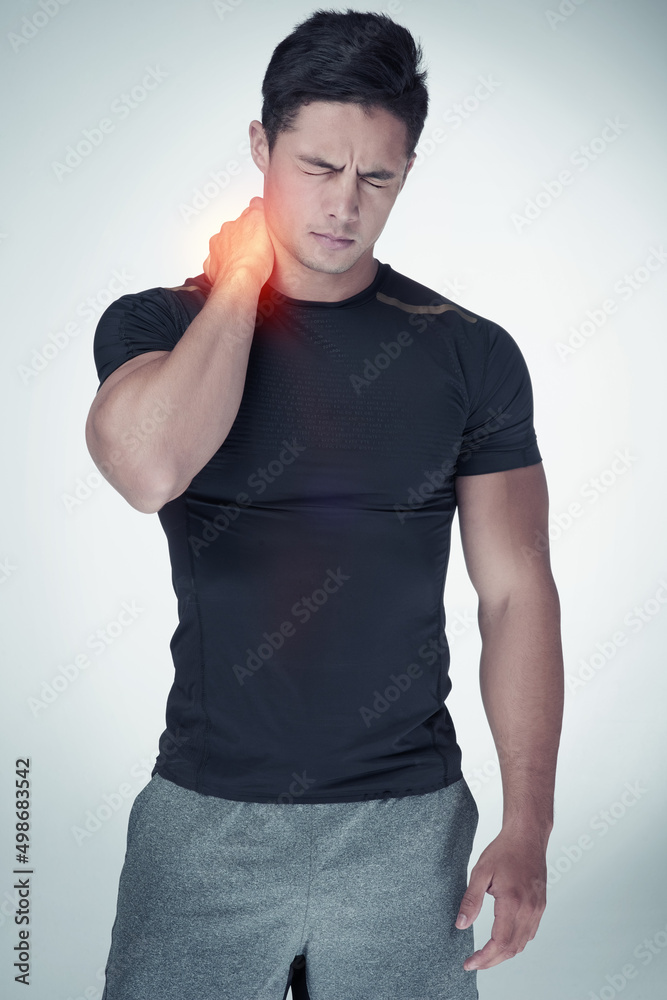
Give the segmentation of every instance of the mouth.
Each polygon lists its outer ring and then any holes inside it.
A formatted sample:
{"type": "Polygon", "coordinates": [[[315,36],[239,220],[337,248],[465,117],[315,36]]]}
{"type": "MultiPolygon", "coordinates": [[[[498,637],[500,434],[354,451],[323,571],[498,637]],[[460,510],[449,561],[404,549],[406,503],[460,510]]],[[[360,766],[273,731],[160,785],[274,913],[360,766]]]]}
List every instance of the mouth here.
{"type": "Polygon", "coordinates": [[[328,234],[322,234],[314,232],[312,234],[318,241],[322,245],[330,249],[343,249],[354,243],[355,241],[351,239],[334,237],[328,234]]]}

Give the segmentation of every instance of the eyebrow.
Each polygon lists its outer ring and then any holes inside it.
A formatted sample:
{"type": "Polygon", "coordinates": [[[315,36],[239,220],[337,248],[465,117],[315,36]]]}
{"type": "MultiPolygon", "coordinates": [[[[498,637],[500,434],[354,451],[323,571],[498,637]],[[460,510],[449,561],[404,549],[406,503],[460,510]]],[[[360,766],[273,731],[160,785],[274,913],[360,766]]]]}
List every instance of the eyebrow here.
{"type": "MultiPolygon", "coordinates": [[[[339,173],[344,167],[336,167],[329,163],[318,157],[297,154],[297,159],[312,166],[319,167],[332,170],[339,173]]],[[[365,178],[373,178],[379,180],[390,180],[396,177],[395,173],[385,169],[377,169],[363,173],[358,173],[358,176],[365,178]]]]}

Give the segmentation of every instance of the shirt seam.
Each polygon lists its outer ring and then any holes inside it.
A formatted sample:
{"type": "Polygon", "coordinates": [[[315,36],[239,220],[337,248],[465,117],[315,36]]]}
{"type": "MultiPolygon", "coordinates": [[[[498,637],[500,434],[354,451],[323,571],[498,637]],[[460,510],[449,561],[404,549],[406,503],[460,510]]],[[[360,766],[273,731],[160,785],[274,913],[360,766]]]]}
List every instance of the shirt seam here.
{"type": "Polygon", "coordinates": [[[486,379],[488,371],[489,357],[491,348],[490,339],[490,325],[488,320],[484,320],[483,327],[485,340],[482,373],[479,389],[470,406],[469,412],[469,416],[475,411],[483,394],[486,379]]]}
{"type": "MultiPolygon", "coordinates": [[[[195,579],[195,570],[193,560],[192,546],[188,544],[188,553],[193,593],[195,600],[199,637],[199,667],[201,698],[201,710],[205,720],[200,757],[194,777],[196,791],[201,792],[202,777],[210,754],[210,740],[211,720],[207,705],[205,660],[203,627],[199,597],[195,579]]],[[[187,539],[190,539],[192,530],[189,507],[186,498],[183,499],[185,512],[187,539]]]]}

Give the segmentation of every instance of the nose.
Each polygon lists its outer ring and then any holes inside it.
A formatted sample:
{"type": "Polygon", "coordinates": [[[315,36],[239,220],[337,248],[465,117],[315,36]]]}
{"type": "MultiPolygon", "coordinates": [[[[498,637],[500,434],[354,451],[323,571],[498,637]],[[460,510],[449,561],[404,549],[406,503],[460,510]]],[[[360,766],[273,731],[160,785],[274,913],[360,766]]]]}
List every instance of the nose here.
{"type": "Polygon", "coordinates": [[[346,175],[343,170],[341,173],[333,176],[325,187],[325,194],[323,208],[328,215],[342,222],[357,220],[359,209],[359,193],[358,189],[359,179],[351,173],[346,175]]]}

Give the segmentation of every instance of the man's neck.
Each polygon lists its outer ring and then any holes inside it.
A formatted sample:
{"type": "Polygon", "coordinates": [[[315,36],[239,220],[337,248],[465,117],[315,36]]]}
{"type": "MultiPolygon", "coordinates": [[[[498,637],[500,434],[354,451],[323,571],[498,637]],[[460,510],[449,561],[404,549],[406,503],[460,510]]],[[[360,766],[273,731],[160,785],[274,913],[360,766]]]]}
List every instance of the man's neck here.
{"type": "Polygon", "coordinates": [[[347,271],[336,274],[309,269],[297,262],[296,269],[281,266],[277,260],[268,281],[270,288],[291,298],[307,301],[335,302],[349,298],[364,290],[374,281],[379,269],[379,261],[370,255],[367,261],[361,259],[347,271]]]}

